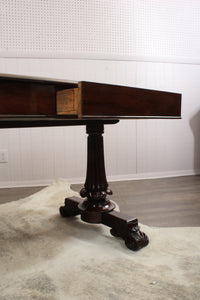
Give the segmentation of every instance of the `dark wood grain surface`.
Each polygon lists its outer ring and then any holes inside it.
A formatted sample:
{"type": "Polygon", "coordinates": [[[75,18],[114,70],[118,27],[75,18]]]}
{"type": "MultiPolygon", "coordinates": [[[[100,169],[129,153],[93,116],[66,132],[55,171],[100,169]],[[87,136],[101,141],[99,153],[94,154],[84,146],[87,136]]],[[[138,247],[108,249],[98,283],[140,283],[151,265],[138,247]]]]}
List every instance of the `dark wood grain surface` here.
{"type": "Polygon", "coordinates": [[[81,82],[82,113],[82,116],[103,116],[144,117],[180,117],[181,113],[181,94],[159,91],[122,86],[113,85],[96,83],[88,82],[81,82]]]}
{"type": "Polygon", "coordinates": [[[55,87],[52,85],[44,85],[31,83],[19,82],[14,81],[11,86],[10,81],[0,80],[0,114],[4,115],[8,114],[13,115],[55,115],[55,87]]]}
{"type": "Polygon", "coordinates": [[[23,78],[9,77],[0,77],[0,115],[51,115],[49,116],[56,115],[56,91],[67,88],[76,87],[78,84],[59,82],[55,81],[23,78]]]}
{"type": "MultiPolygon", "coordinates": [[[[81,81],[76,83],[64,82],[36,79],[4,77],[0,76],[0,122],[3,122],[2,118],[6,116],[20,117],[25,116],[45,117],[50,117],[59,118],[57,108],[58,101],[57,96],[61,91],[71,89],[77,89],[77,99],[73,100],[78,103],[78,112],[71,115],[71,119],[97,118],[97,119],[114,117],[121,118],[180,118],[181,114],[181,94],[160,91],[115,85],[81,81]]],[[[66,99],[65,106],[70,105],[70,101],[66,99]]],[[[62,116],[65,118],[69,118],[69,116],[62,116]]],[[[62,112],[62,107],[58,109],[62,112]]],[[[39,121],[43,122],[42,117],[39,121]]]]}

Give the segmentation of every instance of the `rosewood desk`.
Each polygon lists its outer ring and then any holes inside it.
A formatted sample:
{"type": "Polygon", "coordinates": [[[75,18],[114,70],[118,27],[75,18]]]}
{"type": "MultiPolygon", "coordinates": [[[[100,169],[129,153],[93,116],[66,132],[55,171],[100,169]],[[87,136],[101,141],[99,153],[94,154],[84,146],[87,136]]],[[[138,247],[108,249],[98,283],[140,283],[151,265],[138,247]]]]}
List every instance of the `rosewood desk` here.
{"type": "Polygon", "coordinates": [[[104,161],[103,139],[104,125],[117,123],[121,118],[180,118],[181,114],[181,94],[129,87],[82,81],[79,82],[56,80],[43,79],[0,74],[0,128],[58,126],[64,126],[85,125],[88,136],[87,157],[87,167],[86,180],[84,186],[80,192],[81,198],[76,197],[66,198],[64,206],[60,207],[60,213],[62,217],[68,217],[79,215],[83,221],[91,223],[101,223],[111,228],[111,235],[124,239],[126,246],[132,250],[136,250],[140,249],[148,244],[148,238],[145,233],[141,232],[138,226],[138,220],[115,211],[115,204],[109,200],[108,195],[112,194],[107,182],[104,161]]]}

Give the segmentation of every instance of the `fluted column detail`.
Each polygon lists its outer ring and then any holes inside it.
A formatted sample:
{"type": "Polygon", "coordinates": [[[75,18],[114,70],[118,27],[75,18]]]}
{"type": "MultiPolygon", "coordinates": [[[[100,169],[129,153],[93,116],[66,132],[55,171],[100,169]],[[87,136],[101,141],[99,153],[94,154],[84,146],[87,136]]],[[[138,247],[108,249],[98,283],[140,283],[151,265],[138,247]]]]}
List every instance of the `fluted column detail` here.
{"type": "Polygon", "coordinates": [[[103,137],[102,135],[104,131],[104,125],[101,121],[87,124],[86,129],[88,135],[87,148],[87,167],[86,180],[83,188],[80,192],[81,197],[86,198],[82,203],[78,206],[81,211],[81,216],[82,220],[93,223],[101,223],[102,213],[112,211],[115,207],[114,203],[107,199],[107,194],[111,195],[112,191],[108,187],[108,183],[106,178],[104,158],[103,137]]]}
{"type": "Polygon", "coordinates": [[[104,127],[103,123],[97,123],[95,124],[90,124],[86,126],[86,131],[88,135],[87,148],[87,169],[86,180],[83,188],[80,193],[82,197],[86,197],[92,201],[104,201],[107,194],[112,194],[112,191],[108,187],[108,183],[106,178],[104,158],[104,153],[103,138],[102,134],[104,133],[104,127]]]}

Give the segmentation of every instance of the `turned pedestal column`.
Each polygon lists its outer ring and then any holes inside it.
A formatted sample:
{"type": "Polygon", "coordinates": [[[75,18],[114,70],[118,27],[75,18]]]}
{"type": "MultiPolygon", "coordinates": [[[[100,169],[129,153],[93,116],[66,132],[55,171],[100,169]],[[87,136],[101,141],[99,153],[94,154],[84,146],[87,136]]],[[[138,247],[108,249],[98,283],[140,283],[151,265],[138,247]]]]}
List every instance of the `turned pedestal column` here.
{"type": "Polygon", "coordinates": [[[102,223],[102,213],[112,211],[116,206],[107,199],[107,195],[111,195],[112,191],[108,187],[108,183],[106,177],[104,159],[103,137],[104,125],[101,123],[97,123],[93,125],[87,125],[86,129],[88,134],[87,155],[87,172],[86,179],[84,187],[80,192],[81,197],[86,198],[79,206],[79,208],[81,211],[81,219],[87,222],[92,223],[102,223]]]}
{"type": "Polygon", "coordinates": [[[135,218],[131,218],[118,212],[114,211],[115,205],[108,199],[108,195],[112,195],[112,191],[109,189],[105,171],[103,139],[104,126],[103,122],[99,122],[91,122],[86,125],[86,130],[88,135],[87,152],[87,169],[86,180],[84,186],[80,192],[80,196],[85,200],[75,197],[65,199],[65,206],[60,207],[60,214],[64,217],[68,217],[78,215],[80,214],[83,221],[90,223],[101,223],[107,226],[111,227],[111,233],[113,236],[123,238],[127,247],[132,250],[137,250],[147,245],[148,243],[148,237],[142,232],[140,230],[138,226],[138,220],[135,218]]]}

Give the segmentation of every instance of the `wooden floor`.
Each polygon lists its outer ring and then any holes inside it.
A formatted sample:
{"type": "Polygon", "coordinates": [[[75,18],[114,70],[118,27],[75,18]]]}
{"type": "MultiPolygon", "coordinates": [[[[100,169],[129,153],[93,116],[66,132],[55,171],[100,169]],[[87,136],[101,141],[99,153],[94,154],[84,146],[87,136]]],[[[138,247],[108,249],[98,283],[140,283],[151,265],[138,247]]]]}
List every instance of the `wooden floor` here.
{"type": "MultiPolygon", "coordinates": [[[[198,176],[189,176],[169,178],[127,181],[119,182],[111,182],[109,185],[113,192],[111,199],[115,201],[120,207],[121,212],[127,214],[131,217],[137,217],[139,221],[144,224],[154,226],[173,227],[180,226],[184,227],[193,226],[200,226],[200,175],[198,176]]],[[[12,188],[0,189],[0,204],[26,197],[43,188],[41,187],[32,187],[30,188],[12,188]]],[[[77,191],[81,190],[82,185],[72,185],[72,188],[77,191]]]]}

